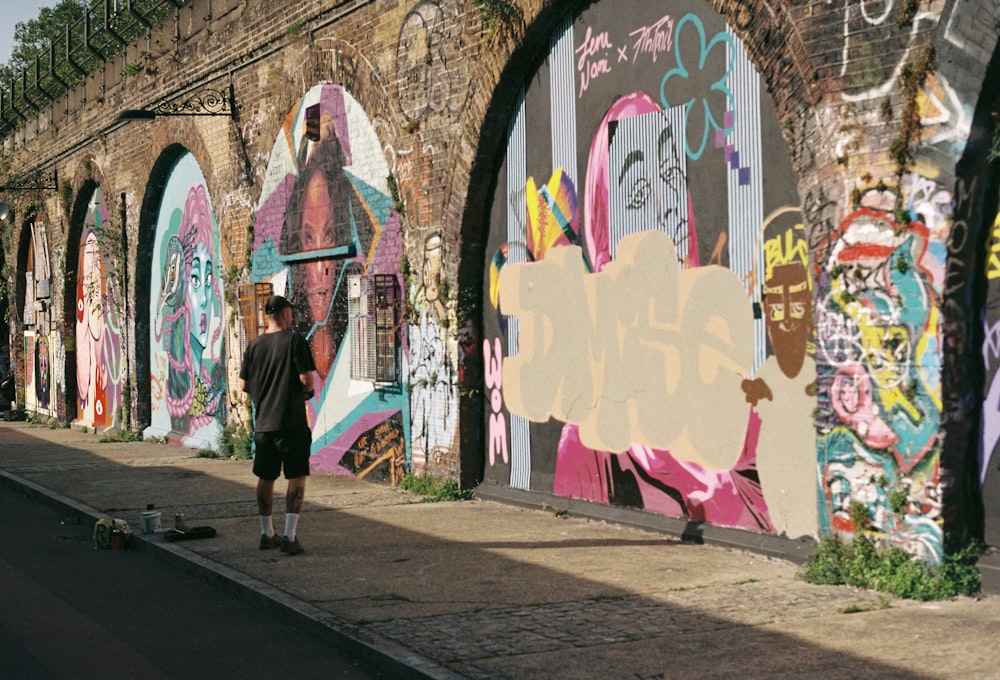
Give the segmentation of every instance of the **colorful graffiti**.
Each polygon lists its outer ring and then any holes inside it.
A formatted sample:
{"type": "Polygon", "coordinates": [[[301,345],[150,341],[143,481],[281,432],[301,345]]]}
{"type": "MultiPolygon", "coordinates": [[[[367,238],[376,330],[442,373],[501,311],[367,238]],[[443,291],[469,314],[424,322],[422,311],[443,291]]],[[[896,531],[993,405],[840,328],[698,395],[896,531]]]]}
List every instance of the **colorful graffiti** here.
{"type": "Polygon", "coordinates": [[[348,319],[348,278],[353,275],[392,274],[399,276],[401,225],[386,180],[391,173],[374,129],[361,107],[340,85],[323,84],[314,86],[288,114],[273,147],[256,216],[252,270],[253,282],[270,284],[274,292],[286,295],[293,302],[293,328],[309,340],[316,365],[316,396],[306,404],[313,435],[311,467],[318,472],[396,481],[406,464],[410,424],[408,399],[403,389],[376,389],[374,384],[351,380],[351,342],[348,319]]]}
{"type": "Polygon", "coordinates": [[[716,15],[666,15],[632,1],[624,12],[617,3],[597,3],[556,31],[547,63],[549,88],[532,83],[517,114],[492,219],[492,256],[484,302],[498,314],[482,342],[488,386],[488,477],[515,485],[515,460],[530,460],[531,488],[575,498],[639,508],[690,520],[798,536],[818,533],[814,499],[818,483],[812,418],[816,379],[807,251],[790,164],[781,144],[761,143],[778,132],[774,114],[761,104],[761,84],[739,41],[716,15]],[[532,149],[516,131],[519,118],[545,106],[562,114],[549,130],[532,130],[532,149]],[[516,422],[526,419],[531,435],[519,433],[516,422]],[[620,26],[622,15],[636,18],[633,26],[620,26]],[[625,83],[634,85],[630,94],[618,95],[625,83]],[[575,154],[578,146],[590,149],[586,158],[575,154]],[[533,176],[551,177],[539,188],[533,176]]]}
{"type": "Polygon", "coordinates": [[[25,290],[22,315],[24,327],[25,408],[55,416],[56,406],[54,401],[52,365],[53,349],[56,337],[52,332],[51,267],[45,214],[39,212],[31,222],[29,231],[30,245],[28,249],[25,276],[25,290]]]}
{"type": "Polygon", "coordinates": [[[818,347],[821,401],[829,400],[833,417],[824,424],[818,444],[821,483],[819,501],[822,533],[853,533],[862,529],[927,560],[937,561],[943,553],[939,488],[940,377],[941,355],[938,301],[941,293],[939,248],[930,248],[933,233],[922,221],[898,224],[892,214],[876,208],[860,207],[847,217],[836,232],[822,246],[817,258],[823,263],[817,317],[820,341],[818,347]],[[867,515],[867,526],[857,527],[851,505],[863,504],[867,515]]]}
{"type": "Polygon", "coordinates": [[[77,412],[75,424],[97,429],[103,429],[114,424],[121,404],[124,365],[121,334],[122,302],[121,292],[117,288],[117,277],[112,275],[117,265],[112,250],[103,242],[108,221],[108,208],[101,189],[97,188],[90,199],[80,241],[79,250],[76,298],[76,360],[77,412]]]}
{"type": "Polygon", "coordinates": [[[215,448],[227,414],[225,363],[224,301],[219,275],[223,268],[219,250],[219,233],[203,174],[193,156],[186,152],[176,162],[164,187],[157,223],[151,268],[161,276],[151,276],[150,304],[151,334],[150,360],[151,422],[145,432],[146,436],[166,437],[192,447],[215,448]]]}

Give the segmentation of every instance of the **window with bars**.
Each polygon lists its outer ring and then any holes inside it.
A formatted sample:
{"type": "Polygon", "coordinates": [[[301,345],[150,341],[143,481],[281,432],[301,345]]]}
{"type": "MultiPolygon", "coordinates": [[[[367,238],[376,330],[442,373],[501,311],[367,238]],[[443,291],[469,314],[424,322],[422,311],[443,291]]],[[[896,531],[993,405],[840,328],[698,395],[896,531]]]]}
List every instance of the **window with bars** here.
{"type": "Polygon", "coordinates": [[[400,373],[398,319],[398,289],[396,276],[383,274],[350,276],[348,282],[348,301],[349,333],[351,353],[351,379],[386,384],[398,382],[400,373]]]}
{"type": "Polygon", "coordinates": [[[240,323],[239,330],[241,355],[251,341],[264,331],[265,326],[263,306],[273,291],[272,283],[242,283],[237,286],[237,293],[240,323]]]}

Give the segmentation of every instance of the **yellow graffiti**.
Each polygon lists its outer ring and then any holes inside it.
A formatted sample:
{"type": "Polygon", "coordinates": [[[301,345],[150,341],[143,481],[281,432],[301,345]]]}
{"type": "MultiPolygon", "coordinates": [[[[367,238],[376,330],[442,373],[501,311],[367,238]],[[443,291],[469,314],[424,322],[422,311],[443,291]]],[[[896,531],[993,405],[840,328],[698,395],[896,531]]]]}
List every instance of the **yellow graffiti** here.
{"type": "Polygon", "coordinates": [[[991,237],[991,241],[987,272],[987,278],[991,280],[1000,277],[1000,213],[998,213],[994,221],[991,237]]]}
{"type": "Polygon", "coordinates": [[[798,223],[792,228],[787,229],[783,234],[779,234],[766,240],[763,247],[765,262],[765,281],[771,277],[774,267],[799,261],[808,271],[808,248],[805,236],[805,231],[803,223],[798,223]]]}

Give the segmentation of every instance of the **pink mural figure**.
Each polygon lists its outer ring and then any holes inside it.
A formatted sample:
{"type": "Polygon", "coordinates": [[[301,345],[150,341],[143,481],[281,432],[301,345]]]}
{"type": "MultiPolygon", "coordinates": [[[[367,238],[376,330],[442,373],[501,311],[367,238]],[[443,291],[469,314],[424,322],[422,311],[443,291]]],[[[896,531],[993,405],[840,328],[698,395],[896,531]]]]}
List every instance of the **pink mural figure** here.
{"type": "MultiPolygon", "coordinates": [[[[760,418],[748,407],[748,423],[745,441],[736,464],[730,470],[711,470],[690,461],[678,460],[668,451],[633,443],[626,452],[618,454],[590,449],[581,443],[578,425],[564,424],[558,450],[553,491],[556,495],[645,509],[675,517],[682,516],[690,521],[772,532],[773,528],[761,490],[755,464],[760,418]]],[[[586,253],[593,272],[600,272],[611,260],[611,210],[609,199],[611,176],[609,149],[612,123],[627,117],[659,111],[660,107],[648,94],[637,92],[622,97],[615,102],[604,117],[592,141],[587,171],[585,205],[585,233],[586,253]]],[[[697,267],[699,263],[693,219],[689,213],[683,223],[689,246],[686,264],[697,267]]],[[[661,176],[669,193],[678,189],[661,176]]],[[[662,228],[658,223],[649,225],[651,229],[662,228]]]]}
{"type": "Polygon", "coordinates": [[[203,184],[190,188],[181,218],[178,239],[183,259],[182,276],[170,278],[170,267],[180,265],[180,258],[175,256],[166,263],[165,275],[170,293],[163,299],[165,339],[169,369],[165,399],[173,431],[184,434],[193,433],[214,419],[224,423],[225,411],[225,386],[221,368],[221,356],[203,356],[207,347],[218,348],[223,330],[222,324],[212,323],[220,314],[221,294],[215,271],[211,207],[203,184]]]}
{"type": "Polygon", "coordinates": [[[103,306],[106,294],[104,271],[97,235],[93,230],[87,230],[81,247],[80,270],[77,280],[76,363],[79,419],[91,427],[104,427],[107,423],[107,374],[101,354],[104,336],[104,313],[103,306]]]}
{"type": "Polygon", "coordinates": [[[698,266],[699,258],[686,183],[673,142],[673,131],[668,125],[662,129],[657,140],[658,154],[656,158],[642,158],[637,154],[627,154],[622,167],[611,168],[610,151],[613,125],[626,118],[661,112],[663,108],[645,92],[635,92],[617,99],[604,116],[591,143],[585,188],[585,234],[586,252],[592,271],[601,271],[611,258],[611,203],[609,199],[613,191],[620,191],[628,197],[625,203],[627,209],[639,211],[648,222],[650,229],[659,229],[671,236],[680,251],[682,242],[687,242],[687,265],[698,266]],[[616,188],[615,184],[628,184],[616,188]]]}

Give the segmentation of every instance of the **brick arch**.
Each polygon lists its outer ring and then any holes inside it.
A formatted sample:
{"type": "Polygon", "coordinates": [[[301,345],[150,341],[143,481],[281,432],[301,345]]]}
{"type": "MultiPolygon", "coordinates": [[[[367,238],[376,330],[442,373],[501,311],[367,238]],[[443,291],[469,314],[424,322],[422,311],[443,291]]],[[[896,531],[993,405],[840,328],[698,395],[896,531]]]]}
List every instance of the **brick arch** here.
{"type": "MultiPolygon", "coordinates": [[[[491,257],[500,244],[507,209],[500,202],[525,190],[525,177],[517,178],[518,186],[507,186],[501,171],[509,147],[508,127],[523,80],[531,98],[525,115],[528,129],[520,143],[519,160],[538,185],[549,183],[549,174],[561,169],[574,186],[576,214],[579,220],[577,236],[565,242],[586,249],[584,233],[585,215],[601,214],[603,207],[586,199],[601,195],[589,183],[599,173],[587,149],[599,148],[602,134],[607,157],[611,136],[607,129],[624,129],[609,122],[629,117],[629,135],[649,135],[655,119],[660,137],[669,129],[686,129],[679,156],[687,158],[683,184],[687,202],[673,212],[686,217],[671,235],[676,243],[692,247],[692,265],[721,264],[730,276],[743,277],[756,270],[758,258],[762,259],[761,234],[768,223],[765,217],[782,209],[798,211],[804,166],[794,167],[787,146],[787,132],[779,124],[783,111],[799,110],[812,104],[788,97],[780,88],[792,87],[769,72],[762,39],[753,32],[767,24],[768,40],[776,44],[781,27],[769,24],[770,16],[741,16],[742,26],[734,28],[734,18],[705,7],[677,17],[663,17],[667,12],[639,2],[622,9],[632,23],[622,23],[615,3],[561,3],[541,12],[526,30],[524,39],[504,65],[485,116],[462,223],[462,253],[458,284],[460,308],[471,297],[478,301],[476,310],[466,310],[466,317],[479,320],[479,333],[490,341],[503,334],[487,315],[495,313],[484,291],[484,273],[489,270],[491,257]],[[684,55],[661,44],[658,62],[649,52],[617,63],[615,47],[630,51],[629,31],[645,28],[678,39],[701,31],[704,50],[715,49],[703,75],[698,72],[664,95],[663,85],[672,72],[688,78],[687,66],[701,68],[694,45],[685,43],[684,55]],[[712,119],[706,115],[682,128],[657,122],[679,101],[666,101],[675,90],[689,97],[693,87],[712,109],[712,119]],[[590,82],[582,77],[580,48],[592,25],[595,51],[594,67],[607,58],[604,68],[590,72],[590,82]],[[568,58],[547,61],[556,30],[571,17],[573,37],[559,47],[568,58]],[[709,101],[710,85],[717,85],[724,71],[733,96],[709,101]],[[728,214],[726,199],[714,197],[710,186],[740,205],[728,214]],[[675,19],[677,33],[667,33],[667,18],[675,19]],[[565,119],[552,112],[562,106],[570,110],[565,119]],[[748,192],[752,192],[761,203],[750,206],[748,192]],[[735,124],[749,110],[748,124],[735,124]],[[558,129],[573,129],[567,136],[559,136],[558,129]],[[727,238],[739,247],[726,249],[727,238]],[[752,43],[741,45],[740,34],[752,43]],[[732,63],[719,54],[733,56],[732,63]],[[729,215],[746,214],[742,220],[729,215]]],[[[491,475],[484,462],[495,432],[486,433],[487,403],[493,390],[486,388],[480,338],[468,360],[479,370],[463,371],[464,376],[481,384],[462,384],[462,470],[501,480],[505,468],[491,475]]],[[[532,424],[521,440],[530,455],[530,491],[553,492],[552,479],[560,479],[554,451],[563,452],[562,423],[532,424]]],[[[752,300],[735,295],[727,299],[742,306],[731,317],[752,318],[743,331],[752,355],[740,360],[755,371],[768,357],[763,317],[752,313],[759,301],[759,291],[752,300]]],[[[745,455],[741,443],[750,426],[738,407],[729,421],[727,439],[712,439],[711,444],[731,452],[726,460],[711,461],[713,465],[734,478],[757,451],[745,455]]],[[[727,505],[728,518],[710,519],[754,530],[775,531],[761,494],[756,498],[727,505]]],[[[633,499],[620,502],[666,514],[687,512],[698,503],[695,495],[672,487],[648,493],[648,507],[633,499]],[[681,510],[672,510],[674,490],[680,498],[681,510]]],[[[784,80],[799,81],[797,64],[770,56],[784,80]]],[[[696,380],[686,388],[700,399],[709,399],[696,380]]],[[[801,476],[816,477],[813,470],[798,470],[801,476]]],[[[601,262],[594,258],[587,263],[596,270],[601,262]]],[[[635,229],[655,232],[655,224],[635,229]]],[[[521,467],[519,484],[527,484],[521,467]]],[[[611,213],[606,194],[603,209],[611,213]]],[[[504,396],[510,384],[504,376],[504,396]]],[[[808,498],[808,504],[815,508],[815,497],[808,498]]],[[[611,240],[610,219],[605,228],[611,240]]],[[[565,183],[551,191],[566,189],[565,183]]]]}
{"type": "Polygon", "coordinates": [[[136,420],[137,428],[141,430],[150,424],[152,406],[149,388],[150,376],[150,335],[151,321],[148,317],[150,302],[150,284],[154,275],[152,260],[156,237],[155,226],[163,192],[171,170],[181,156],[191,151],[184,144],[177,142],[167,143],[162,140],[171,138],[159,136],[160,144],[154,144],[154,153],[150,157],[155,159],[150,169],[140,209],[138,238],[135,253],[136,273],[134,279],[135,317],[135,352],[136,420]]]}
{"type": "MultiPolygon", "coordinates": [[[[66,241],[63,298],[63,323],[64,337],[74,337],[76,329],[74,323],[77,316],[76,308],[79,262],[79,248],[90,197],[97,188],[103,185],[103,180],[93,179],[93,173],[86,170],[84,161],[78,165],[73,182],[75,198],[70,209],[70,217],[66,241]]],[[[76,420],[77,406],[77,389],[78,385],[76,366],[77,355],[75,344],[73,349],[66,348],[65,373],[64,377],[67,423],[76,420]]]]}

